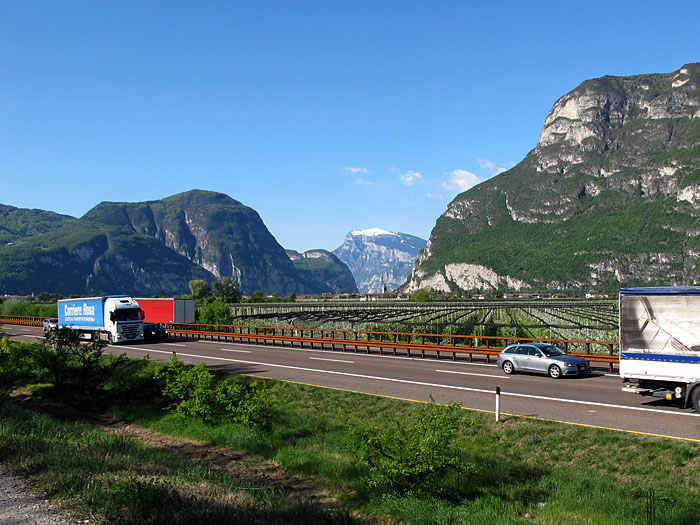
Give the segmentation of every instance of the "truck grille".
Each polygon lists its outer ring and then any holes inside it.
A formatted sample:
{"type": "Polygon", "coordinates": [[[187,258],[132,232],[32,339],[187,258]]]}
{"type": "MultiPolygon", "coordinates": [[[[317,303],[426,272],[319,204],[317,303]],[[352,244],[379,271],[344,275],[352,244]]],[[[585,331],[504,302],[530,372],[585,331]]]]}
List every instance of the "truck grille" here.
{"type": "Polygon", "coordinates": [[[138,336],[140,332],[140,324],[131,324],[129,325],[121,325],[121,331],[124,336],[129,339],[132,339],[138,336]]]}

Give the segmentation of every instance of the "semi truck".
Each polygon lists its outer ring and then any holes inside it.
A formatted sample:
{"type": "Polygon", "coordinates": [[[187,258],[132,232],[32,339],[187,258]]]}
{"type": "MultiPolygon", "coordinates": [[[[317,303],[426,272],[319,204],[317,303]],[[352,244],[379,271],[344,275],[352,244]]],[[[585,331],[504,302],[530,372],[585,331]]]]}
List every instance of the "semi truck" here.
{"type": "Polygon", "coordinates": [[[672,400],[685,407],[691,406],[700,413],[700,287],[649,287],[620,289],[620,307],[619,372],[624,385],[622,391],[672,400]]]}
{"type": "Polygon", "coordinates": [[[126,295],[116,296],[117,295],[59,300],[58,303],[58,328],[67,327],[77,331],[93,340],[99,339],[114,343],[143,340],[143,313],[137,301],[126,295]]]}
{"type": "Polygon", "coordinates": [[[191,324],[195,322],[195,300],[191,299],[159,298],[137,298],[136,300],[140,306],[144,313],[144,322],[151,323],[189,323],[191,324]]]}

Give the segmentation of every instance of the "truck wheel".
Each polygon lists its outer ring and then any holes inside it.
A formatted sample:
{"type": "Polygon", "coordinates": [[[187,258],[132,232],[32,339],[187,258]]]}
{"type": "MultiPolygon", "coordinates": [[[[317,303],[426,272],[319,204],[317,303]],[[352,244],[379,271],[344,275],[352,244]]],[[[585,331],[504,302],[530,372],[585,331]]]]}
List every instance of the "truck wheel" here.
{"type": "Polygon", "coordinates": [[[560,378],[562,374],[561,369],[559,366],[555,365],[551,365],[548,370],[548,373],[550,377],[554,379],[558,379],[560,378]]]}
{"type": "Polygon", "coordinates": [[[700,385],[695,387],[691,393],[690,398],[691,404],[694,409],[696,412],[700,412],[700,385]]]}

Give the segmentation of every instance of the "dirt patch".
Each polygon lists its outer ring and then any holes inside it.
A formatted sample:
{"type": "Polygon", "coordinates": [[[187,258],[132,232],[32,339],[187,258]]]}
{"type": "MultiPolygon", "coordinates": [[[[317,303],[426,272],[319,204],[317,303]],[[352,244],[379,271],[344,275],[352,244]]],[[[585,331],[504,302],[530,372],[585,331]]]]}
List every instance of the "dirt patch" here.
{"type": "Polygon", "coordinates": [[[117,435],[134,439],[144,444],[165,450],[185,459],[201,463],[226,472],[237,478],[248,479],[270,488],[282,491],[295,499],[319,504],[329,507],[339,506],[336,500],[322,488],[318,480],[311,477],[303,478],[292,473],[279,464],[257,456],[222,447],[211,446],[198,441],[166,435],[152,430],[123,422],[104,415],[85,412],[22,392],[15,391],[10,395],[13,400],[26,407],[43,412],[60,419],[90,424],[117,435]]]}

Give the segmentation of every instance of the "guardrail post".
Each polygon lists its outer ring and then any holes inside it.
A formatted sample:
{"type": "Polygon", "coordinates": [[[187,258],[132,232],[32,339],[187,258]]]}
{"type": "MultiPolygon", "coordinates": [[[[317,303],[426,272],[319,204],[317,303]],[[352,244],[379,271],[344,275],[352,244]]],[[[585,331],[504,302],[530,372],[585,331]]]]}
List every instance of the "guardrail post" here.
{"type": "Polygon", "coordinates": [[[495,409],[496,416],[496,422],[500,422],[501,421],[500,408],[500,397],[501,391],[500,386],[496,386],[496,411],[495,409]]]}

